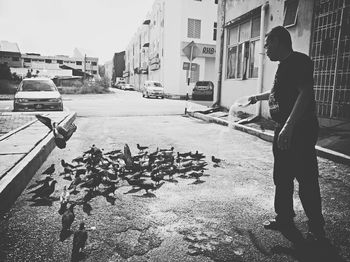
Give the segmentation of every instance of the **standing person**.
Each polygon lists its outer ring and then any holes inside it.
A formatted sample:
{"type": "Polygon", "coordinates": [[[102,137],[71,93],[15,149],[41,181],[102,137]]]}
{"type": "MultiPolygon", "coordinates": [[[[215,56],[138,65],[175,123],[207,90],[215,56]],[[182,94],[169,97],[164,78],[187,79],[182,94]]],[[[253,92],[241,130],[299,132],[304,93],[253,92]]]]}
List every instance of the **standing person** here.
{"type": "Polygon", "coordinates": [[[293,217],[295,216],[293,204],[294,178],[299,182],[299,196],[308,220],[308,239],[321,240],[325,238],[324,221],[322,213],[320,191],[318,179],[318,166],[315,148],[317,140],[319,126],[315,111],[315,103],[313,87],[313,63],[307,55],[293,51],[290,33],[282,26],[277,26],[271,30],[267,36],[265,46],[267,55],[271,61],[280,61],[271,91],[249,97],[251,105],[261,100],[268,100],[271,118],[276,122],[273,144],[274,165],[273,176],[275,187],[275,194],[274,207],[277,215],[274,219],[264,223],[265,229],[277,230],[282,232],[294,226],[293,217]]]}

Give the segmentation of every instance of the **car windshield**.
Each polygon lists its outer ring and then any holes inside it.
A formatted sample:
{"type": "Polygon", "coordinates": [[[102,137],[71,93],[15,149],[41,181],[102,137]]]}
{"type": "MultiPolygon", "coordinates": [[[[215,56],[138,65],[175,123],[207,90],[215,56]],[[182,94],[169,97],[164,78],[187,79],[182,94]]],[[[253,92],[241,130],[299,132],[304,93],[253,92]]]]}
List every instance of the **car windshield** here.
{"type": "Polygon", "coordinates": [[[161,83],[157,82],[152,82],[148,84],[150,85],[148,86],[158,87],[162,87],[161,83]]]}
{"type": "Polygon", "coordinates": [[[54,84],[51,80],[31,80],[29,81],[23,81],[20,91],[56,91],[56,88],[54,84]]]}

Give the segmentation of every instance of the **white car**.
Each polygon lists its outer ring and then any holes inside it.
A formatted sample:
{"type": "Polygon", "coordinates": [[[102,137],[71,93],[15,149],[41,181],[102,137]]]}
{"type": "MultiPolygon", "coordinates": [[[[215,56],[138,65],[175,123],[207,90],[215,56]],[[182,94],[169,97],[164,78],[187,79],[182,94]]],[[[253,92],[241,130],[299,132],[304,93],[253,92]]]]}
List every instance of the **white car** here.
{"type": "Polygon", "coordinates": [[[121,87],[122,90],[135,90],[133,85],[131,84],[122,84],[121,87]]]}
{"type": "Polygon", "coordinates": [[[143,97],[148,97],[146,98],[153,97],[159,97],[163,99],[164,97],[164,88],[160,82],[158,81],[151,81],[147,80],[147,82],[146,80],[142,89],[142,93],[143,97]]]}
{"type": "Polygon", "coordinates": [[[51,79],[47,78],[25,78],[18,87],[14,97],[14,111],[39,111],[50,110],[63,111],[63,104],[61,95],[58,91],[57,87],[51,79]]]}

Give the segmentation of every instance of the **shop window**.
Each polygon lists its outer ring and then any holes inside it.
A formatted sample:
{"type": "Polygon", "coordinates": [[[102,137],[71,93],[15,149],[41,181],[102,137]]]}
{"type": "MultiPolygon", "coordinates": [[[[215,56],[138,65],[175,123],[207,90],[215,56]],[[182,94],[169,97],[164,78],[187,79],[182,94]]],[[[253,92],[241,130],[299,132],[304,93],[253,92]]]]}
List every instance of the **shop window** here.
{"type": "Polygon", "coordinates": [[[260,41],[259,37],[260,33],[260,17],[251,17],[251,18],[240,23],[235,25],[227,30],[227,55],[226,78],[229,79],[239,79],[256,78],[258,74],[258,65],[259,57],[258,48],[260,41]]]}
{"type": "Polygon", "coordinates": [[[76,61],[76,65],[82,65],[82,61],[76,61]]]}
{"type": "Polygon", "coordinates": [[[195,19],[190,19],[189,17],[188,22],[188,26],[187,37],[192,38],[198,38],[198,40],[201,36],[201,20],[195,19]]]}
{"type": "Polygon", "coordinates": [[[24,58],[24,62],[29,63],[31,62],[31,59],[29,58],[24,58]]]}
{"type": "Polygon", "coordinates": [[[297,16],[298,10],[299,0],[286,0],[284,3],[284,19],[283,26],[288,27],[290,27],[296,25],[297,20],[297,16]]]}
{"type": "Polygon", "coordinates": [[[50,59],[45,59],[45,63],[51,63],[53,61],[50,59]]]}
{"type": "Polygon", "coordinates": [[[97,62],[91,62],[92,66],[96,66],[97,64],[97,62]]]}
{"type": "Polygon", "coordinates": [[[12,61],[19,61],[19,57],[12,57],[12,61]]]}

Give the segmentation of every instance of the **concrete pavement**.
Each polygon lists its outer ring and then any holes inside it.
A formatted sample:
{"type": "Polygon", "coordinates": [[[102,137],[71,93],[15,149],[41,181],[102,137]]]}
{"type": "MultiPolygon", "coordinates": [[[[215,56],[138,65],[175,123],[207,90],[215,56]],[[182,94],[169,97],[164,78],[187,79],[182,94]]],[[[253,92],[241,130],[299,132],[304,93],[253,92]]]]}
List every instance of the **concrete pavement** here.
{"type": "MultiPolygon", "coordinates": [[[[8,132],[0,137],[0,213],[6,211],[22,192],[35,173],[46,159],[55,146],[52,133],[41,123],[36,119],[34,113],[29,114],[13,113],[4,113],[0,115],[0,130],[8,132]]],[[[49,117],[54,121],[63,126],[67,126],[75,120],[76,114],[71,112],[36,112],[49,117]]]]}
{"type": "MultiPolygon", "coordinates": [[[[338,128],[331,128],[327,126],[323,126],[321,121],[320,129],[320,133],[316,148],[318,156],[332,160],[339,163],[350,165],[350,124],[346,122],[340,124],[338,128]]],[[[256,123],[240,124],[236,122],[230,122],[228,118],[228,113],[220,111],[209,113],[204,112],[206,111],[192,111],[188,114],[196,118],[226,126],[230,126],[235,129],[254,135],[264,140],[271,142],[273,141],[273,132],[270,128],[266,129],[260,122],[256,123]]]]}
{"type": "MultiPolygon", "coordinates": [[[[78,130],[69,142],[68,150],[54,150],[32,180],[39,179],[43,170],[54,163],[58,169],[55,178],[59,181],[53,197],[58,197],[67,181],[58,175],[61,170],[59,159],[71,160],[94,143],[106,150],[122,147],[127,142],[135,153],[137,142],[152,148],[174,146],[178,151],[199,150],[208,156],[213,155],[224,158],[226,162],[222,169],[209,166],[208,175],[204,177],[205,183],[194,185],[187,180],[178,179],[178,183],[167,183],[155,193],[157,198],[146,198],[140,193],[127,193],[131,187],[121,187],[117,193],[118,199],[113,207],[101,197],[90,203],[94,208],[91,217],[84,213],[80,208],[76,208],[76,220],[73,228],[77,228],[79,221],[84,220],[87,226],[94,226],[95,230],[89,232],[89,242],[84,252],[87,261],[127,261],[131,262],[152,261],[187,261],[191,262],[204,261],[267,261],[344,261],[331,259],[321,260],[293,259],[293,247],[280,234],[263,230],[261,222],[273,215],[273,191],[270,172],[272,163],[270,145],[258,138],[192,118],[181,117],[181,107],[171,108],[172,102],[182,105],[182,101],[147,99],[129,97],[138,94],[130,93],[73,98],[65,104],[79,113],[78,130]],[[138,103],[142,115],[131,107],[138,103]]],[[[1,222],[0,247],[3,251],[5,261],[69,261],[72,237],[62,243],[58,239],[60,227],[60,216],[57,212],[59,203],[55,202],[50,206],[33,206],[28,199],[28,191],[24,191],[1,222]]],[[[319,159],[325,216],[327,220],[327,233],[331,241],[342,250],[341,255],[349,259],[349,251],[347,239],[349,228],[348,221],[348,167],[323,159],[319,159]]],[[[297,227],[304,231],[307,226],[300,202],[296,201],[295,207],[298,215],[296,221],[297,227]]],[[[321,256],[318,249],[312,252],[321,256]]]]}

